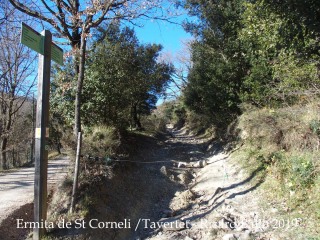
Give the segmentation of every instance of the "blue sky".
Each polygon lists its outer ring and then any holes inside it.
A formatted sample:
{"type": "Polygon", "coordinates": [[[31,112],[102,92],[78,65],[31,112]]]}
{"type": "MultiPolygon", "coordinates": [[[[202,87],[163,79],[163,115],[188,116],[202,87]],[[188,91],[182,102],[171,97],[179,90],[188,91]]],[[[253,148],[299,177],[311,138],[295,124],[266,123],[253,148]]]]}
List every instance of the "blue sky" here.
{"type": "MultiPolygon", "coordinates": [[[[136,33],[141,43],[156,43],[160,44],[164,47],[163,52],[170,52],[175,53],[179,51],[182,47],[181,42],[183,40],[190,39],[191,35],[184,31],[183,27],[180,25],[162,21],[154,21],[150,20],[145,22],[143,27],[135,27],[136,33]]],[[[180,22],[185,18],[179,18],[180,22]]]]}
{"type": "MultiPolygon", "coordinates": [[[[162,53],[169,55],[172,59],[173,63],[176,67],[179,67],[180,62],[175,62],[175,55],[184,49],[185,49],[182,42],[192,39],[192,36],[184,30],[182,26],[178,24],[175,24],[164,21],[157,21],[149,20],[143,22],[144,27],[135,27],[135,31],[138,38],[140,42],[145,44],[150,43],[154,43],[161,44],[163,47],[162,53]]],[[[188,16],[184,15],[179,17],[175,20],[181,24],[188,16]]],[[[159,99],[157,106],[163,102],[163,99],[159,99]]],[[[177,91],[178,93],[178,89],[172,86],[177,91]]]]}

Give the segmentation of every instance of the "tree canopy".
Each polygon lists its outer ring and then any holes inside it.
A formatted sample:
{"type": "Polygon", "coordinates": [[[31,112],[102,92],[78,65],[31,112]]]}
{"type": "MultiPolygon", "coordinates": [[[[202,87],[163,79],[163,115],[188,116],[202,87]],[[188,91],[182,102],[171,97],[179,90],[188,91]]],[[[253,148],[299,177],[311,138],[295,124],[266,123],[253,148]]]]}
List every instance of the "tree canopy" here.
{"type": "MultiPolygon", "coordinates": [[[[128,126],[130,124],[136,128],[142,128],[139,116],[145,114],[150,114],[151,110],[155,108],[156,103],[159,97],[165,94],[165,89],[171,80],[171,75],[173,72],[173,65],[158,61],[159,54],[162,49],[162,45],[152,44],[140,44],[133,30],[127,27],[121,29],[119,24],[113,24],[108,26],[105,30],[96,36],[97,41],[93,46],[87,57],[87,62],[86,75],[83,90],[83,103],[82,110],[84,118],[84,123],[89,126],[97,123],[122,127],[128,126]],[[101,34],[106,36],[103,40],[99,41],[101,34]]],[[[54,88],[57,103],[63,100],[66,106],[70,107],[70,102],[74,97],[74,91],[72,91],[72,76],[60,71],[54,83],[59,88],[54,88]]]]}
{"type": "Polygon", "coordinates": [[[284,104],[291,104],[299,100],[302,95],[319,95],[319,19],[320,9],[318,1],[310,1],[296,0],[292,1],[262,0],[253,1],[241,0],[213,1],[198,1],[188,0],[183,2],[185,8],[189,10],[190,15],[197,16],[199,20],[196,24],[192,23],[186,23],[184,28],[195,36],[195,40],[192,46],[192,56],[193,66],[189,73],[188,79],[189,83],[184,93],[186,104],[192,109],[200,113],[204,113],[223,122],[240,112],[239,103],[248,103],[258,106],[280,106],[284,104]]]}

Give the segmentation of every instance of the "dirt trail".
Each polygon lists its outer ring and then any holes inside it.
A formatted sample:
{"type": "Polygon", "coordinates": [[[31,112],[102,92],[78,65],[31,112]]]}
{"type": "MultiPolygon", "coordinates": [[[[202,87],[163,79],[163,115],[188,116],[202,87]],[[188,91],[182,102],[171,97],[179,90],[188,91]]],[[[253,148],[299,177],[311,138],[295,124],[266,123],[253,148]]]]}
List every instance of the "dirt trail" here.
{"type": "MultiPolygon", "coordinates": [[[[87,222],[91,219],[99,219],[100,222],[122,222],[126,219],[130,219],[132,226],[128,229],[90,229],[88,234],[92,238],[77,235],[77,239],[93,239],[97,240],[108,239],[126,240],[131,239],[145,239],[163,231],[152,224],[163,218],[168,218],[179,213],[172,209],[170,204],[175,195],[186,190],[188,185],[195,176],[196,169],[192,168],[184,168],[178,167],[179,162],[194,163],[201,159],[205,158],[203,140],[196,140],[192,137],[187,135],[182,131],[174,131],[171,136],[162,136],[158,138],[146,136],[136,135],[130,142],[132,148],[136,149],[136,153],[132,154],[128,162],[119,163],[113,167],[113,176],[96,185],[96,189],[89,194],[95,198],[91,213],[86,220],[87,222]]],[[[187,204],[183,199],[180,210],[181,214],[187,204]]],[[[69,236],[74,233],[68,232],[69,236]]]]}
{"type": "MultiPolygon", "coordinates": [[[[30,167],[15,171],[6,173],[0,173],[0,226],[2,221],[8,217],[12,213],[17,209],[24,205],[33,201],[34,191],[34,167],[30,167]]],[[[66,156],[62,156],[48,162],[48,182],[49,186],[54,185],[65,176],[68,170],[69,162],[69,158],[66,156]]]]}
{"type": "Polygon", "coordinates": [[[140,240],[144,239],[155,240],[192,240],[216,240],[238,240],[261,239],[265,240],[272,239],[266,235],[266,229],[260,228],[259,224],[253,224],[256,219],[260,217],[261,211],[258,204],[259,200],[256,190],[263,179],[260,169],[255,170],[252,175],[248,176],[225,154],[219,151],[218,143],[209,145],[209,139],[193,137],[183,130],[177,131],[170,129],[172,136],[161,140],[146,137],[136,140],[138,150],[136,155],[130,159],[130,164],[125,162],[118,165],[118,170],[114,169],[114,176],[97,186],[100,190],[95,190],[91,193],[97,195],[93,210],[87,221],[93,218],[99,219],[100,222],[119,222],[130,219],[131,227],[127,229],[89,229],[88,235],[77,235],[77,239],[95,239],[140,240]]]}
{"type": "MultiPolygon", "coordinates": [[[[179,172],[180,176],[193,176],[189,184],[187,181],[185,189],[180,189],[171,200],[169,205],[172,215],[158,220],[162,224],[162,228],[160,228],[147,238],[151,240],[182,239],[202,239],[244,240],[255,239],[277,239],[271,238],[265,232],[270,229],[264,229],[258,221],[264,218],[261,214],[261,210],[258,203],[259,199],[255,191],[261,183],[264,177],[259,174],[262,169],[258,169],[248,176],[235,164],[234,165],[228,155],[215,149],[215,153],[208,157],[204,151],[208,147],[204,139],[198,139],[188,135],[184,132],[172,131],[174,137],[168,141],[174,143],[179,143],[182,149],[176,148],[180,153],[180,168],[172,167],[171,171],[179,172]],[[199,168],[199,161],[205,161],[205,166],[199,168]]],[[[183,177],[178,178],[178,182],[183,177]]]]}
{"type": "MultiPolygon", "coordinates": [[[[102,181],[98,180],[87,187],[92,191],[88,192],[93,204],[88,218],[84,220],[88,223],[92,219],[97,219],[101,222],[121,222],[130,221],[130,227],[117,229],[105,228],[93,229],[89,227],[84,230],[62,229],[52,232],[56,239],[60,239],[97,240],[111,239],[116,240],[140,240],[144,239],[155,240],[242,240],[279,240],[284,238],[271,237],[270,230],[265,228],[262,224],[256,221],[263,220],[268,213],[264,213],[259,206],[259,187],[264,178],[262,169],[257,169],[249,176],[226,154],[220,151],[218,145],[210,144],[209,139],[193,137],[183,130],[177,131],[170,129],[172,135],[159,139],[152,137],[136,135],[131,143],[137,152],[129,160],[115,164],[112,168],[112,174],[102,181]]],[[[32,177],[30,182],[18,183],[10,183],[15,196],[17,194],[15,187],[25,184],[32,185],[32,177]]]]}

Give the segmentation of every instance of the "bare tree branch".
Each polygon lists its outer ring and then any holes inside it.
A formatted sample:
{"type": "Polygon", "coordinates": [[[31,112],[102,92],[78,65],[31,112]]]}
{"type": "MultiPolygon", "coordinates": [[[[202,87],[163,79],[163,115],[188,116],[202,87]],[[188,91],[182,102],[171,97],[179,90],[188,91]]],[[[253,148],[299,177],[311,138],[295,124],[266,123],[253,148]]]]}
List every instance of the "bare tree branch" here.
{"type": "Polygon", "coordinates": [[[59,32],[63,35],[63,31],[61,29],[53,19],[51,18],[46,17],[40,13],[32,10],[19,2],[20,1],[14,0],[9,0],[10,3],[16,8],[20,11],[26,13],[26,14],[44,21],[50,24],[59,32]]]}
{"type": "Polygon", "coordinates": [[[135,25],[137,25],[133,20],[140,18],[145,18],[159,20],[177,24],[176,22],[172,21],[172,16],[165,14],[165,8],[173,6],[167,4],[167,0],[106,0],[102,1],[58,0],[51,1],[45,0],[29,5],[23,4],[23,0],[8,0],[12,5],[20,11],[49,24],[63,37],[69,40],[73,50],[75,59],[75,71],[78,76],[75,105],[75,135],[81,130],[80,111],[81,104],[82,84],[84,80],[84,66],[86,54],[86,48],[89,34],[91,30],[98,27],[105,21],[122,20],[130,22],[135,25]],[[160,5],[165,2],[167,6],[160,5]]]}
{"type": "MultiPolygon", "coordinates": [[[[0,153],[0,168],[7,168],[7,153],[10,149],[10,145],[15,145],[15,140],[12,134],[17,134],[17,132],[15,132],[16,122],[24,106],[33,87],[34,87],[35,79],[30,82],[30,77],[34,71],[34,60],[37,54],[32,54],[31,50],[20,44],[19,38],[20,32],[13,30],[20,24],[15,19],[21,19],[17,12],[12,10],[9,6],[0,4],[0,12],[3,11],[8,13],[4,16],[8,19],[1,23],[0,34],[0,70],[1,74],[0,89],[0,140],[1,144],[0,153]]],[[[17,137],[22,140],[29,136],[22,136],[23,133],[18,133],[17,137]]]]}

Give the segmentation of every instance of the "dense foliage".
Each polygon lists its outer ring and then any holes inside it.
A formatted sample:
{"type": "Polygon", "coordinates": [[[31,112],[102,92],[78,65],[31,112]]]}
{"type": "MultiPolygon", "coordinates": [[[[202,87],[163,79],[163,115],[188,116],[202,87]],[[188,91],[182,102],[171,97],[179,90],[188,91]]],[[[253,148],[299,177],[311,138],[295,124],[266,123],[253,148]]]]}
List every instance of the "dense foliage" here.
{"type": "MultiPolygon", "coordinates": [[[[91,50],[87,57],[87,65],[83,89],[82,102],[83,102],[82,109],[83,119],[86,126],[92,126],[96,124],[100,124],[124,128],[130,125],[135,128],[142,128],[140,120],[140,115],[148,115],[155,106],[158,98],[165,93],[165,88],[170,81],[173,68],[170,64],[158,61],[159,54],[162,49],[161,45],[151,44],[146,45],[140,44],[133,30],[129,28],[125,28],[121,29],[118,24],[114,24],[96,35],[96,41],[92,46],[91,50]]],[[[71,123],[73,116],[70,116],[72,104],[74,97],[74,78],[72,74],[72,69],[65,68],[64,71],[58,71],[55,77],[52,89],[54,94],[53,109],[56,109],[71,123]]]]}
{"type": "MultiPolygon", "coordinates": [[[[319,148],[319,134],[320,54],[319,50],[320,32],[320,1],[312,0],[218,0],[208,1],[185,0],[184,5],[193,16],[197,16],[199,21],[195,23],[186,23],[186,29],[194,35],[195,39],[192,45],[192,57],[193,65],[188,76],[188,84],[184,92],[184,102],[188,109],[210,118],[212,123],[222,134],[213,133],[216,139],[228,140],[228,147],[234,148],[231,159],[235,159],[253,176],[257,169],[262,169],[261,174],[256,176],[261,177],[263,197],[269,202],[281,202],[287,209],[283,216],[300,214],[315,226],[303,229],[303,239],[316,239],[319,219],[319,185],[320,181],[319,148]]],[[[292,238],[297,239],[297,229],[287,234],[292,238]]],[[[189,125],[191,121],[186,118],[189,125]]]]}
{"type": "Polygon", "coordinates": [[[198,16],[201,21],[197,24],[187,24],[187,29],[195,35],[196,39],[192,46],[192,56],[193,66],[189,74],[189,83],[185,91],[185,98],[186,103],[192,110],[209,115],[216,119],[222,118],[221,113],[227,118],[237,111],[237,105],[240,103],[239,94],[241,87],[241,80],[247,70],[247,67],[242,54],[242,47],[238,38],[237,34],[240,28],[240,14],[241,6],[239,1],[226,1],[219,3],[203,1],[188,1],[187,7],[192,15],[198,16]]]}
{"type": "Polygon", "coordinates": [[[292,1],[262,0],[253,1],[241,0],[213,1],[201,1],[187,0],[183,5],[188,9],[190,14],[199,18],[198,23],[187,23],[185,28],[195,36],[195,40],[192,46],[192,56],[193,66],[189,74],[189,84],[184,92],[186,104],[195,111],[206,114],[219,122],[225,123],[239,113],[239,104],[244,102],[259,106],[281,106],[285,104],[292,104],[304,97],[319,94],[319,36],[320,32],[319,25],[320,3],[317,1],[297,0],[292,1]]]}
{"type": "Polygon", "coordinates": [[[34,73],[35,69],[34,65],[35,55],[32,51],[20,43],[20,21],[29,21],[23,15],[16,11],[6,2],[0,2],[0,83],[0,170],[22,165],[33,160],[32,151],[33,142],[32,137],[32,123],[33,119],[32,108],[32,95],[35,79],[34,73]]]}

